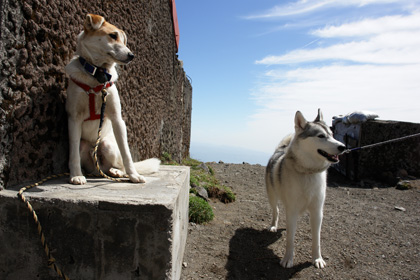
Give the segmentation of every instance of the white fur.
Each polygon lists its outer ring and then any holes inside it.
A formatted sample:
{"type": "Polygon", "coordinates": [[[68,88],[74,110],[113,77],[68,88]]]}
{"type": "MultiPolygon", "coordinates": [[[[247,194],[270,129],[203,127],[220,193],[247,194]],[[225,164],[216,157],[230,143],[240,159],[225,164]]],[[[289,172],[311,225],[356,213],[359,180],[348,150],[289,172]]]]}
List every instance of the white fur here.
{"type": "MultiPolygon", "coordinates": [[[[111,81],[115,82],[118,77],[115,65],[128,63],[132,58],[131,52],[126,46],[126,36],[123,31],[108,23],[101,17],[89,14],[86,18],[83,31],[79,34],[76,54],[66,67],[66,72],[70,77],[91,87],[96,87],[100,83],[83,69],[78,60],[80,55],[90,63],[105,68],[112,76],[111,81]],[[109,33],[117,35],[117,40],[110,38],[109,33]]],[[[134,164],[132,160],[127,141],[127,129],[121,115],[121,105],[116,84],[108,88],[107,102],[105,112],[105,117],[102,130],[102,138],[98,150],[101,160],[101,167],[104,172],[112,176],[120,177],[127,174],[132,182],[145,182],[145,178],[138,173],[152,173],[158,171],[160,162],[157,158],[134,164]]],[[[89,98],[85,91],[70,79],[67,91],[66,109],[68,114],[70,183],[77,184],[86,184],[86,179],[82,172],[82,166],[88,173],[95,173],[96,170],[92,155],[94,145],[98,134],[99,120],[91,121],[83,121],[89,117],[89,98]]],[[[95,97],[96,113],[99,113],[102,102],[101,92],[95,97]]]]}
{"type": "Polygon", "coordinates": [[[310,213],[310,221],[312,236],[312,261],[316,268],[324,268],[326,264],[321,255],[320,237],[326,188],[326,170],[332,163],[319,153],[318,148],[332,155],[340,154],[344,150],[344,146],[333,138],[330,129],[325,126],[320,126],[316,123],[322,122],[322,114],[319,110],[317,119],[312,123],[308,123],[301,113],[297,112],[295,118],[295,133],[287,136],[281,142],[270,160],[266,170],[266,186],[269,202],[272,209],[272,223],[268,230],[273,232],[277,231],[278,224],[279,206],[278,202],[281,201],[284,207],[286,216],[286,252],[281,262],[281,266],[289,268],[293,266],[294,248],[294,241],[298,217],[306,211],[310,213]],[[308,126],[312,126],[310,137],[300,137],[308,126]]]}

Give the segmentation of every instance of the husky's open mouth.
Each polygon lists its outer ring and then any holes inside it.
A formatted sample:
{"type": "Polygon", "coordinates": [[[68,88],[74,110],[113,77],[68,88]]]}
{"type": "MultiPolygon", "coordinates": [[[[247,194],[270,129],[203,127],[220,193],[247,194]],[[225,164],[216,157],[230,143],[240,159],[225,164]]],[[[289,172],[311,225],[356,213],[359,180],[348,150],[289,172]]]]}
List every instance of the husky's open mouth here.
{"type": "Polygon", "coordinates": [[[320,155],[324,156],[327,160],[331,162],[336,163],[339,161],[338,156],[339,155],[333,155],[329,154],[326,152],[322,150],[319,149],[317,150],[320,155]]]}

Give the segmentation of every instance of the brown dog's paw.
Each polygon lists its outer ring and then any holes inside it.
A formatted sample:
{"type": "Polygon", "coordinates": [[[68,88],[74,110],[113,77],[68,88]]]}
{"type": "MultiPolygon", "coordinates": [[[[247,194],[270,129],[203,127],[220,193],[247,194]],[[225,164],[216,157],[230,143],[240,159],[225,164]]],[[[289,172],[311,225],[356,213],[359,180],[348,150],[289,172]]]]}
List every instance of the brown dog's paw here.
{"type": "Polygon", "coordinates": [[[71,177],[69,181],[72,184],[78,185],[82,185],[87,183],[87,181],[85,177],[86,176],[73,176],[75,177],[71,177]]]}
{"type": "Polygon", "coordinates": [[[124,172],[118,169],[114,168],[110,168],[109,172],[110,176],[117,178],[121,178],[125,177],[125,176],[124,172]]]}
{"type": "Polygon", "coordinates": [[[129,174],[130,181],[134,183],[145,183],[146,181],[144,176],[137,174],[129,174]]]}

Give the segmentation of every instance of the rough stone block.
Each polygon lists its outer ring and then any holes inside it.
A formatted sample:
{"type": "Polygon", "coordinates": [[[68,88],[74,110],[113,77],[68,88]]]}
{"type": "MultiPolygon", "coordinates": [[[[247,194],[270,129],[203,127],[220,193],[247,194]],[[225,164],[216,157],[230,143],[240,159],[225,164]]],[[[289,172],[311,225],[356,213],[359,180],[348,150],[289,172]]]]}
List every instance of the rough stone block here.
{"type": "MultiPolygon", "coordinates": [[[[81,186],[67,184],[68,177],[47,182],[40,186],[29,190],[24,193],[37,213],[45,234],[47,242],[58,266],[72,279],[179,279],[186,240],[188,220],[189,167],[162,166],[159,173],[146,177],[147,184],[119,183],[100,178],[88,178],[88,184],[81,186]]],[[[0,251],[2,255],[0,259],[0,279],[56,279],[56,272],[47,267],[47,259],[43,250],[33,219],[25,205],[17,196],[18,188],[0,190],[0,251]]]]}
{"type": "MultiPolygon", "coordinates": [[[[380,145],[364,149],[347,154],[341,156],[339,164],[334,165],[334,168],[351,179],[358,180],[365,178],[371,178],[384,180],[387,173],[391,174],[390,177],[398,176],[397,174],[403,170],[407,173],[414,176],[420,176],[420,137],[411,138],[380,145]]],[[[373,120],[362,123],[347,125],[340,122],[333,127],[334,137],[338,140],[345,144],[347,148],[351,148],[362,147],[420,133],[420,124],[407,122],[379,120],[373,120]]]]}

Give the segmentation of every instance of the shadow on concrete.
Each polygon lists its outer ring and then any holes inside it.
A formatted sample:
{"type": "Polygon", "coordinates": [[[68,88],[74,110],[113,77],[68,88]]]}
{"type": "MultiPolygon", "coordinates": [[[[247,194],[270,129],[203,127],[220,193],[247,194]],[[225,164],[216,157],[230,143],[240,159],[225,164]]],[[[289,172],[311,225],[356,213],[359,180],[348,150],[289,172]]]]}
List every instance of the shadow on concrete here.
{"type": "Polygon", "coordinates": [[[313,265],[309,262],[303,263],[289,269],[283,268],[280,264],[281,256],[276,255],[273,250],[268,247],[282,237],[282,233],[286,229],[280,229],[275,233],[264,230],[258,230],[251,228],[241,228],[236,230],[235,234],[230,241],[229,246],[229,253],[228,262],[226,266],[228,273],[227,279],[256,280],[271,279],[289,279],[302,270],[313,265]]]}

